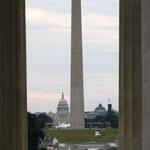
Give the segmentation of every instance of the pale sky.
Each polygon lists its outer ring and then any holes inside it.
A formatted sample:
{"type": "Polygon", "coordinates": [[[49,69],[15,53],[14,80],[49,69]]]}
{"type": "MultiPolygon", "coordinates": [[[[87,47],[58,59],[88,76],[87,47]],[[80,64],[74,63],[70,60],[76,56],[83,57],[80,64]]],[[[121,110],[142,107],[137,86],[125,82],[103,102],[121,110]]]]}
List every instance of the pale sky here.
{"type": "MultiPolygon", "coordinates": [[[[56,112],[56,108],[59,100],[61,97],[61,92],[64,91],[66,100],[69,102],[70,98],[70,73],[71,31],[71,0],[27,0],[26,4],[27,36],[27,61],[28,105],[28,111],[33,112],[47,112],[51,111],[56,112]]],[[[101,102],[106,107],[108,103],[108,99],[110,98],[114,109],[118,109],[118,58],[119,52],[118,48],[119,16],[119,0],[82,0],[82,16],[83,38],[84,69],[84,81],[85,103],[85,110],[87,111],[94,110],[97,105],[101,102]]]]}

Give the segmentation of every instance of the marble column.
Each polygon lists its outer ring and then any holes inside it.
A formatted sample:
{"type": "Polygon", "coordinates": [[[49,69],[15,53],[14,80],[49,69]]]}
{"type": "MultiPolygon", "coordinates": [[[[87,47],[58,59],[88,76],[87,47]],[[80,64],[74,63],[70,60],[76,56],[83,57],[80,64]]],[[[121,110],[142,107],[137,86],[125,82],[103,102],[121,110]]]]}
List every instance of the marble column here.
{"type": "Polygon", "coordinates": [[[148,0],[142,0],[141,4],[142,6],[142,24],[141,22],[142,28],[142,89],[143,101],[142,108],[143,106],[142,123],[142,150],[150,150],[150,1],[148,0]]]}
{"type": "Polygon", "coordinates": [[[26,59],[25,36],[25,0],[0,0],[0,150],[27,150],[27,113],[26,92],[26,59]]]}
{"type": "Polygon", "coordinates": [[[149,70],[150,60],[150,14],[149,10],[150,6],[150,2],[147,0],[120,0],[120,61],[119,92],[119,107],[120,119],[119,124],[120,150],[150,150],[150,142],[148,142],[150,138],[150,78],[150,68],[149,70]]]}
{"type": "Polygon", "coordinates": [[[71,114],[70,118],[71,122],[71,128],[75,128],[77,129],[84,128],[85,125],[84,120],[84,98],[83,79],[83,69],[82,43],[82,32],[81,13],[81,0],[72,0],[72,25],[71,43],[71,114]]]}

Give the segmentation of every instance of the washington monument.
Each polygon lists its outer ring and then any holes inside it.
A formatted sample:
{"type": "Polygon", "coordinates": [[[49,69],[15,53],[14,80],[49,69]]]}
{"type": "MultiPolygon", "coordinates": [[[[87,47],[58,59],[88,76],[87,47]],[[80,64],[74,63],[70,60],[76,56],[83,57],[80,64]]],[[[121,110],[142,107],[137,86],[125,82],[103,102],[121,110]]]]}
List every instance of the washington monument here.
{"type": "Polygon", "coordinates": [[[72,19],[71,38],[71,117],[71,128],[79,129],[84,128],[84,96],[83,79],[83,68],[82,43],[82,30],[81,11],[81,0],[72,0],[72,19]]]}

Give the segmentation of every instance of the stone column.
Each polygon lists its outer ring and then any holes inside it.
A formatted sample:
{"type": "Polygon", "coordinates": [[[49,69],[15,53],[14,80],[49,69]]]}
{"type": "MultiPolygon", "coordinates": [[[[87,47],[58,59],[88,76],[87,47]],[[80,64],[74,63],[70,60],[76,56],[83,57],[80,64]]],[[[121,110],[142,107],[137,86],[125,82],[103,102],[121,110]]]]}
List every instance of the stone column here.
{"type": "Polygon", "coordinates": [[[141,4],[142,6],[142,74],[142,82],[143,105],[143,116],[142,121],[143,119],[142,128],[142,150],[150,150],[150,1],[148,0],[142,0],[141,4]]]}
{"type": "Polygon", "coordinates": [[[120,128],[119,132],[120,136],[120,150],[142,150],[142,136],[141,138],[142,132],[142,53],[142,49],[141,44],[142,46],[141,37],[141,0],[121,0],[120,3],[120,80],[120,86],[119,93],[120,99],[119,103],[120,122],[119,121],[120,128]]]}
{"type": "Polygon", "coordinates": [[[26,92],[26,59],[25,36],[25,4],[24,0],[0,0],[0,150],[27,150],[27,113],[26,92]]]}
{"type": "Polygon", "coordinates": [[[83,81],[83,69],[82,50],[82,35],[81,10],[81,0],[72,0],[72,27],[71,46],[71,128],[84,128],[84,98],[83,81]]]}
{"type": "Polygon", "coordinates": [[[120,139],[120,150],[150,150],[150,141],[149,143],[150,135],[150,76],[150,68],[149,70],[150,62],[150,11],[149,13],[150,7],[150,0],[120,0],[120,63],[120,73],[119,82],[120,80],[119,89],[119,101],[120,119],[119,123],[120,127],[119,133],[120,139]]]}

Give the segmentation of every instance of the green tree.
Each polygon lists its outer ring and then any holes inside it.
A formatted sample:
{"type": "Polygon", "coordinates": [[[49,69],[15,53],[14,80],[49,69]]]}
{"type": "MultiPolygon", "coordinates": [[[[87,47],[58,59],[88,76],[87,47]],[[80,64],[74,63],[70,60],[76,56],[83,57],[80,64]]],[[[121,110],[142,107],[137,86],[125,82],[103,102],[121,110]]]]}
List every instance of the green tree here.
{"type": "Polygon", "coordinates": [[[40,129],[43,129],[45,127],[45,123],[52,123],[53,121],[53,119],[45,114],[46,113],[41,113],[40,115],[39,113],[37,120],[37,124],[40,129]]]}
{"type": "Polygon", "coordinates": [[[40,137],[42,140],[45,136],[44,132],[40,129],[38,128],[37,123],[37,116],[34,114],[28,113],[28,150],[37,150],[38,148],[39,141],[40,137]]]}

